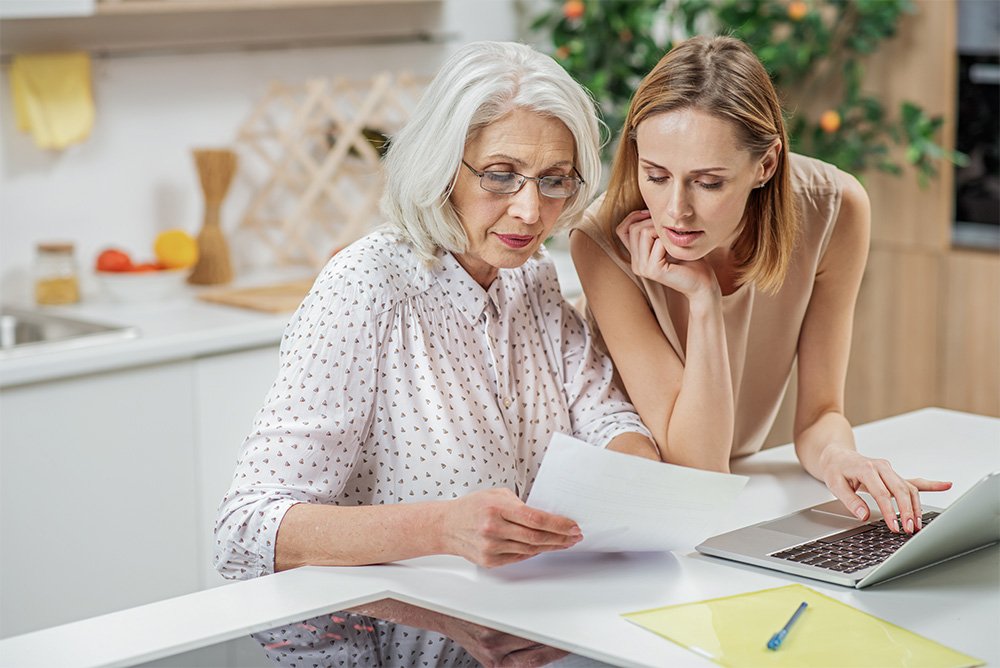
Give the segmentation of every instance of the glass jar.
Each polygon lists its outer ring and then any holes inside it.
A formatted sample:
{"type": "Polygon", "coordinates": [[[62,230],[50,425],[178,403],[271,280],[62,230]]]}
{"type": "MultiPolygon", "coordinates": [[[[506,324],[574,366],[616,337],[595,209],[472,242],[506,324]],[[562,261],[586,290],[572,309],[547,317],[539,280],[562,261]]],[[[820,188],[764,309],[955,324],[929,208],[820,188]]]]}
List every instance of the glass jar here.
{"type": "Polygon", "coordinates": [[[35,301],[40,305],[55,305],[79,302],[79,286],[77,266],[74,255],[74,245],[70,243],[39,243],[36,248],[36,255],[34,269],[35,301]]]}

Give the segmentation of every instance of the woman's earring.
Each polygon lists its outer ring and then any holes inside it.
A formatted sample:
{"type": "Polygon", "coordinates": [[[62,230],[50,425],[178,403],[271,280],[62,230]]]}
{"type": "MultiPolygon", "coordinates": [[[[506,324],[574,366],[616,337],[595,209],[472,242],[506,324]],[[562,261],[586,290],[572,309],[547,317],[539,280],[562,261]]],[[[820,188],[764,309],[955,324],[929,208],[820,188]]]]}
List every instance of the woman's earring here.
{"type": "Polygon", "coordinates": [[[766,183],[766,181],[763,181],[759,183],[757,187],[758,189],[764,187],[766,183]]]}

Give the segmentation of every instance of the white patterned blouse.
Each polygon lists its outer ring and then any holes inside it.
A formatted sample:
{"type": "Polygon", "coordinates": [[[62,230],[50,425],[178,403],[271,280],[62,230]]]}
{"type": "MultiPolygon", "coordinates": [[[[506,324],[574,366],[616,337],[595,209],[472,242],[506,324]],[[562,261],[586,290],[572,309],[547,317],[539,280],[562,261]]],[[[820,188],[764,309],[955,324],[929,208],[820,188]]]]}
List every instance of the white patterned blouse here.
{"type": "Polygon", "coordinates": [[[551,435],[561,430],[602,448],[623,432],[649,433],[613,381],[612,362],[598,351],[583,320],[561,295],[553,262],[544,253],[515,269],[503,269],[487,291],[472,279],[450,253],[440,252],[438,266],[427,267],[394,231],[379,229],[340,252],[329,262],[286,328],[281,346],[279,371],[239,455],[232,484],[220,507],[215,530],[215,565],[226,578],[250,578],[273,572],[276,531],[286,511],[298,502],[349,506],[453,499],[479,489],[507,487],[525,500],[551,435]]]}

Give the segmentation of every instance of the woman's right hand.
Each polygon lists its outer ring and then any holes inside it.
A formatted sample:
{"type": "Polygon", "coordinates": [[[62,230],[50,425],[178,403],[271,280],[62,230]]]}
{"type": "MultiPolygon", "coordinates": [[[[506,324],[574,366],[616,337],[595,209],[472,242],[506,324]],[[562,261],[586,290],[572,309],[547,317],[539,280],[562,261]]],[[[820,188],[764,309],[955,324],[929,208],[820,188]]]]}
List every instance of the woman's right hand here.
{"type": "Polygon", "coordinates": [[[477,491],[451,501],[442,527],[446,553],[458,555],[480,566],[491,568],[524,560],[540,553],[568,548],[580,541],[583,535],[574,520],[528,507],[510,489],[498,488],[477,491]]]}
{"type": "Polygon", "coordinates": [[[693,261],[681,261],[669,256],[656,230],[648,210],[637,210],[627,215],[616,229],[618,237],[629,252],[631,259],[631,267],[634,274],[657,282],[685,295],[690,299],[703,295],[712,295],[721,294],[718,282],[712,269],[704,259],[693,261]]]}
{"type": "Polygon", "coordinates": [[[484,667],[489,668],[544,666],[567,656],[568,652],[505,633],[484,627],[456,618],[450,618],[442,634],[454,640],[484,667]]]}

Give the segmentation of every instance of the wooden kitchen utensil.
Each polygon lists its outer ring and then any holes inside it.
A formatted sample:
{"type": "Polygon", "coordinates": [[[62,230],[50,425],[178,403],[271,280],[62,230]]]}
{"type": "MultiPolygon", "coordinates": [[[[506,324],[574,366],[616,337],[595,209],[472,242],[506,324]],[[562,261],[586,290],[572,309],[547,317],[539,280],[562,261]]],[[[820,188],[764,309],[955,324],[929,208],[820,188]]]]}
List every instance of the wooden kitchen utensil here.
{"type": "Polygon", "coordinates": [[[188,279],[190,283],[203,285],[226,283],[232,280],[233,275],[228,246],[220,224],[220,209],[233,178],[237,164],[236,153],[227,149],[194,149],[193,153],[205,202],[203,226],[197,237],[199,253],[197,263],[188,279]]]}

